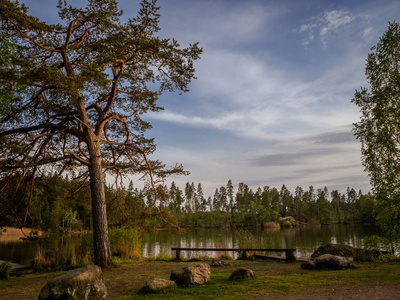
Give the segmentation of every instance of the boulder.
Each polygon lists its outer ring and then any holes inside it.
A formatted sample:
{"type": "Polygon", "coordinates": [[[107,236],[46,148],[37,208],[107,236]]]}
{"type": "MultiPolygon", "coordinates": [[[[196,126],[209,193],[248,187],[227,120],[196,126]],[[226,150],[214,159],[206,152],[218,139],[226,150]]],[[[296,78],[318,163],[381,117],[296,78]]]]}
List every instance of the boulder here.
{"type": "Polygon", "coordinates": [[[241,267],[233,271],[229,279],[232,280],[244,280],[253,279],[255,275],[253,270],[252,272],[252,270],[241,267]]]}
{"type": "Polygon", "coordinates": [[[49,248],[44,254],[44,259],[46,260],[46,264],[51,267],[60,267],[64,266],[67,262],[67,260],[61,250],[57,248],[49,248]]]}
{"type": "Polygon", "coordinates": [[[202,263],[204,264],[199,264],[186,266],[172,271],[171,274],[170,279],[176,282],[179,286],[202,285],[206,283],[210,280],[211,272],[210,265],[202,263]]]}
{"type": "Polygon", "coordinates": [[[64,274],[52,279],[46,283],[46,285],[42,288],[38,300],[46,299],[54,299],[52,300],[61,299],[106,299],[107,290],[103,279],[101,267],[93,265],[88,265],[81,268],[70,271],[64,274]]]}
{"type": "Polygon", "coordinates": [[[172,291],[176,289],[177,285],[175,281],[165,279],[161,278],[152,278],[144,285],[140,291],[140,292],[145,294],[160,293],[172,291]]]}
{"type": "Polygon", "coordinates": [[[328,243],[317,248],[311,256],[311,259],[314,259],[324,254],[330,254],[338,256],[347,257],[351,257],[360,260],[366,260],[376,258],[383,254],[387,253],[387,252],[376,250],[370,250],[355,248],[350,246],[328,243]]]}
{"type": "Polygon", "coordinates": [[[338,256],[330,254],[325,254],[318,257],[313,261],[314,260],[311,260],[301,266],[304,269],[331,269],[338,270],[347,269],[351,267],[352,267],[353,259],[352,257],[346,257],[338,256]]]}

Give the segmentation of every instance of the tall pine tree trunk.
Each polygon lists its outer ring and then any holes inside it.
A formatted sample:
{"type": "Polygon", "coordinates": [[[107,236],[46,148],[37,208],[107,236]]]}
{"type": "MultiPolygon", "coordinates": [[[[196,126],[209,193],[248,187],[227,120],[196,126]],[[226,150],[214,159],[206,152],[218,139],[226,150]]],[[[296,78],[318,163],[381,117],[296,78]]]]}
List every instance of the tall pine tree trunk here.
{"type": "Polygon", "coordinates": [[[89,169],[92,206],[93,228],[94,263],[103,268],[112,265],[112,259],[108,233],[108,227],[105,196],[104,181],[102,167],[100,145],[99,139],[94,138],[89,140],[88,144],[90,159],[90,164],[89,169]]]}

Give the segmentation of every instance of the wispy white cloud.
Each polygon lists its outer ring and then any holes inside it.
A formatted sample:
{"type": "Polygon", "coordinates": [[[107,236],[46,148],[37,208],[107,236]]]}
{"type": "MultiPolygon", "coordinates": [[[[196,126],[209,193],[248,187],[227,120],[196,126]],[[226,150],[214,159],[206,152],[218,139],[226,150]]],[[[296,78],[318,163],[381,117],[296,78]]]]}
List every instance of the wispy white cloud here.
{"type": "Polygon", "coordinates": [[[266,62],[244,54],[226,52],[215,52],[207,58],[200,69],[199,78],[195,85],[193,92],[197,94],[198,100],[206,109],[191,113],[168,110],[149,115],[154,119],[200,128],[209,128],[228,131],[235,136],[261,140],[280,140],[320,133],[330,129],[349,125],[357,120],[357,108],[350,103],[355,87],[359,87],[364,81],[363,69],[364,61],[361,54],[354,50],[342,59],[341,63],[333,68],[326,70],[323,75],[311,81],[295,77],[291,74],[291,70],[279,70],[271,66],[266,62]]]}
{"type": "Polygon", "coordinates": [[[373,27],[369,27],[365,29],[362,35],[362,37],[367,43],[371,43],[378,35],[377,31],[373,27]]]}
{"type": "Polygon", "coordinates": [[[162,31],[168,36],[171,34],[183,43],[191,43],[193,40],[200,41],[202,46],[210,50],[216,47],[239,45],[255,41],[260,36],[260,32],[265,35],[270,28],[266,25],[279,15],[279,10],[269,8],[271,4],[267,2],[255,2],[250,5],[246,2],[238,1],[227,2],[223,1],[202,0],[202,1],[183,2],[180,6],[179,11],[179,18],[168,18],[168,14],[176,15],[176,11],[169,11],[170,6],[163,7],[163,11],[166,15],[164,20],[169,20],[164,23],[162,18],[162,31]],[[187,29],[189,23],[191,30],[187,29]]]}
{"type": "Polygon", "coordinates": [[[299,32],[304,32],[308,34],[307,38],[303,40],[303,45],[307,45],[316,38],[317,35],[325,47],[328,41],[331,34],[338,32],[338,29],[349,23],[353,21],[355,17],[348,11],[344,10],[331,10],[312,18],[307,24],[303,24],[300,28],[299,32]]]}

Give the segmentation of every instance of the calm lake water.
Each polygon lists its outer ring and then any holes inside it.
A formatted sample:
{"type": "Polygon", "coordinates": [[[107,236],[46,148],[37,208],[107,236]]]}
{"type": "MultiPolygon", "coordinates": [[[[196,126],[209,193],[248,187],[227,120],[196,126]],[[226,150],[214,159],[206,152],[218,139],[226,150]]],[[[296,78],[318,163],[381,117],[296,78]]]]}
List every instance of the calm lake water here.
{"type": "MultiPolygon", "coordinates": [[[[262,237],[268,241],[262,245],[269,248],[296,248],[296,257],[301,258],[310,256],[313,251],[320,246],[329,242],[348,245],[359,248],[363,247],[363,238],[374,234],[379,235],[379,230],[377,227],[368,225],[333,225],[329,226],[296,228],[275,230],[271,229],[259,230],[254,229],[250,230],[255,237],[262,237]]],[[[179,233],[168,231],[161,231],[144,234],[143,239],[144,245],[143,256],[148,257],[155,257],[161,253],[173,256],[170,250],[171,247],[206,247],[235,248],[240,247],[239,236],[235,230],[227,229],[198,229],[194,230],[189,230],[183,233],[179,233]]],[[[71,253],[77,247],[81,247],[82,243],[82,236],[77,235],[71,236],[53,236],[43,241],[23,241],[16,239],[10,239],[4,234],[0,234],[0,260],[6,260],[22,264],[28,264],[32,261],[40,247],[47,249],[54,247],[61,248],[65,254],[71,253]]],[[[222,253],[198,252],[200,253],[190,253],[190,256],[208,255],[212,257],[222,253]]],[[[228,255],[235,256],[235,252],[229,252],[228,255]]]]}

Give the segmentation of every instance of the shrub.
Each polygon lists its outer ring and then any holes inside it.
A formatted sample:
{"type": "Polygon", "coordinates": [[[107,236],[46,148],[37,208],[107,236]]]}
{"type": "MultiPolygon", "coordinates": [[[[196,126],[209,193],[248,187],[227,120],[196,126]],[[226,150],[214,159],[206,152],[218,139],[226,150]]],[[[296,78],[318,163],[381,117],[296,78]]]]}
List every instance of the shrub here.
{"type": "Polygon", "coordinates": [[[392,252],[394,249],[394,251],[399,250],[400,246],[400,240],[390,241],[386,238],[375,235],[371,235],[373,236],[365,236],[363,240],[364,248],[369,249],[374,249],[378,250],[392,252]]]}
{"type": "Polygon", "coordinates": [[[384,237],[382,237],[375,235],[371,235],[373,236],[368,236],[364,237],[363,242],[365,249],[372,249],[382,251],[386,251],[373,261],[384,262],[391,262],[400,261],[400,257],[399,257],[394,253],[398,253],[400,248],[400,241],[398,240],[391,241],[384,237]]]}
{"type": "Polygon", "coordinates": [[[0,280],[8,280],[10,277],[10,273],[11,265],[10,263],[6,261],[0,265],[0,280]]]}

